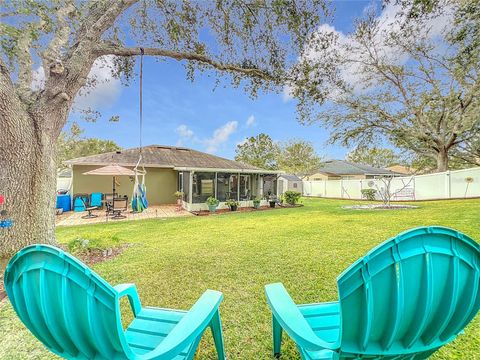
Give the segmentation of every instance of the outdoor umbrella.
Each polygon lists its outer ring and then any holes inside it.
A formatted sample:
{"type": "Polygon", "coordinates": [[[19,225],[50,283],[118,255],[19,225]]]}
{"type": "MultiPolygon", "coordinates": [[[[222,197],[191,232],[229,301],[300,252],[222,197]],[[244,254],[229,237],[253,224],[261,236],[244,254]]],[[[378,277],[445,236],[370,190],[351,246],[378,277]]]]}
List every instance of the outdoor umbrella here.
{"type": "Polygon", "coordinates": [[[100,168],[83,173],[83,175],[96,175],[109,176],[113,176],[113,194],[115,194],[115,184],[116,176],[135,176],[135,172],[134,171],[116,164],[112,164],[100,168]]]}

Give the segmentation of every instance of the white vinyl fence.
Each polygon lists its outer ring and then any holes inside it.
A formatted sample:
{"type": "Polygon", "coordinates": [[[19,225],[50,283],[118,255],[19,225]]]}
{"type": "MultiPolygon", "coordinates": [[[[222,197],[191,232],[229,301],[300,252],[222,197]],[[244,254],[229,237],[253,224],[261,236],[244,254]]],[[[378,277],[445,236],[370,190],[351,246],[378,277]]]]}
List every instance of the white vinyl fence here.
{"type": "MultiPolygon", "coordinates": [[[[424,200],[458,198],[467,198],[480,197],[480,167],[432,174],[398,177],[392,179],[390,185],[390,192],[394,201],[409,200],[424,200]]],[[[355,199],[362,199],[361,190],[370,188],[381,192],[385,190],[386,184],[385,180],[377,179],[335,180],[303,181],[303,196],[334,198],[355,199]]]]}

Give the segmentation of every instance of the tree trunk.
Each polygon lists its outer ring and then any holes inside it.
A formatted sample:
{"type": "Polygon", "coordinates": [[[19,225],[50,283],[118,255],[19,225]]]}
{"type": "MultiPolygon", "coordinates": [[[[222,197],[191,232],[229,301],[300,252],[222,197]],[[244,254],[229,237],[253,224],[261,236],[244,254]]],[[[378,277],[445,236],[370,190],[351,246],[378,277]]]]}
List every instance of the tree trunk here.
{"type": "Polygon", "coordinates": [[[0,132],[2,136],[0,142],[0,192],[5,198],[5,203],[0,208],[7,211],[6,218],[13,220],[13,228],[0,228],[0,258],[12,255],[16,251],[29,244],[38,243],[55,244],[55,220],[54,207],[56,183],[55,148],[56,138],[54,132],[39,128],[34,118],[21,108],[3,108],[0,102],[0,132]]]}
{"type": "Polygon", "coordinates": [[[437,172],[444,172],[448,170],[448,154],[447,150],[441,149],[437,154],[437,172]]]}

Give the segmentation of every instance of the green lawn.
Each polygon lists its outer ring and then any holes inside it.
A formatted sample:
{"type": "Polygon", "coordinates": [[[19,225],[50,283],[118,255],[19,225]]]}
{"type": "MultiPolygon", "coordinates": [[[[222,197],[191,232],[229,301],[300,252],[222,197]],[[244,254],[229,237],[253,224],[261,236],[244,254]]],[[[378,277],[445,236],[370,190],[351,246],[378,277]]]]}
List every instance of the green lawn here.
{"type": "MultiPolygon", "coordinates": [[[[221,308],[228,359],[271,359],[271,320],[264,296],[264,284],[282,281],[297,303],[327,301],[337,299],[336,278],[344,269],[374,246],[403,230],[422,225],[440,225],[453,227],[480,241],[480,200],[461,200],[418,203],[419,210],[365,211],[343,210],[341,206],[350,202],[337,200],[304,199],[305,207],[274,211],[239,213],[205,217],[176,218],[165,220],[152,220],[57,228],[58,240],[63,243],[79,238],[98,240],[105,244],[130,243],[134,245],[116,258],[96,265],[95,270],[113,285],[128,282],[135,282],[144,305],[180,308],[188,309],[206,288],[221,290],[225,297],[221,308]]],[[[0,307],[0,359],[54,359],[25,329],[14,315],[10,306],[5,302],[0,307]]],[[[434,359],[480,359],[480,316],[477,317],[457,340],[437,353],[434,359]]],[[[197,359],[216,359],[213,344],[209,332],[200,345],[197,359]]],[[[285,339],[283,349],[284,359],[298,359],[299,355],[291,340],[285,339]]]]}

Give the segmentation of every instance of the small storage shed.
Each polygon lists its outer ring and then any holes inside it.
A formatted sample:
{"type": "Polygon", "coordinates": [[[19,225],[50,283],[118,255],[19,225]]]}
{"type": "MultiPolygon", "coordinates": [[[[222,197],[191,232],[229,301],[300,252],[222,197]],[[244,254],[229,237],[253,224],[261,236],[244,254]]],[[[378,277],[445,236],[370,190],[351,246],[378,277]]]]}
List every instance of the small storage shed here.
{"type": "Polygon", "coordinates": [[[281,174],[278,178],[278,194],[280,195],[290,190],[299,192],[303,194],[303,183],[301,178],[295,175],[287,174],[281,174]]]}

